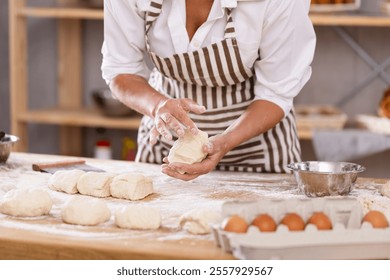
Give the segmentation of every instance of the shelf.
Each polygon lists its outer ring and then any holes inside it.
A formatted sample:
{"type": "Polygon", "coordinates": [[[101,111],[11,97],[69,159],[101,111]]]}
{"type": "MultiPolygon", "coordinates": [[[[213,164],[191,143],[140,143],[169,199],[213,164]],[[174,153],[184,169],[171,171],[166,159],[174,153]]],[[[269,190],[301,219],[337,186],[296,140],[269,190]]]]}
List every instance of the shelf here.
{"type": "Polygon", "coordinates": [[[370,15],[353,13],[311,13],[310,15],[313,25],[320,26],[357,26],[386,27],[390,27],[390,15],[384,14],[374,14],[370,15]]]}
{"type": "Polygon", "coordinates": [[[18,15],[23,16],[47,18],[60,18],[65,19],[63,18],[72,19],[88,19],[103,20],[103,9],[82,8],[58,7],[26,7],[18,10],[18,15]]]}
{"type": "Polygon", "coordinates": [[[50,109],[30,111],[19,115],[18,120],[25,123],[37,123],[69,126],[82,127],[104,127],[118,129],[138,129],[141,120],[140,116],[119,117],[121,118],[113,117],[105,117],[97,111],[92,109],[73,109],[67,110],[55,108],[50,109]]]}
{"type": "MultiPolygon", "coordinates": [[[[374,14],[370,15],[355,13],[310,13],[310,17],[314,25],[321,26],[374,26],[381,27],[390,26],[390,15],[384,14],[374,14]]],[[[18,15],[32,17],[60,18],[81,19],[88,19],[103,20],[103,10],[101,9],[80,7],[25,7],[18,10],[18,15]]]]}

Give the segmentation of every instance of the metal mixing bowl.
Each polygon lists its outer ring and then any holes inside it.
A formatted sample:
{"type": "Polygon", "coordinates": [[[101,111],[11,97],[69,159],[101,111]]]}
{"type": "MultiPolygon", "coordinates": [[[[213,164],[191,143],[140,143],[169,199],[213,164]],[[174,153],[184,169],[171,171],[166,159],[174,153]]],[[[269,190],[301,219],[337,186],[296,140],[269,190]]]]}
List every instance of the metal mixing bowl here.
{"type": "Polygon", "coordinates": [[[287,165],[293,172],[300,191],[310,197],[332,196],[337,195],[345,195],[351,192],[358,176],[358,173],[363,172],[365,168],[357,164],[345,162],[334,162],[312,161],[308,161],[304,162],[294,163],[287,165]]]}
{"type": "Polygon", "coordinates": [[[13,135],[5,134],[5,135],[0,141],[0,163],[5,163],[9,157],[10,154],[12,150],[12,146],[20,139],[18,137],[13,135]]]}

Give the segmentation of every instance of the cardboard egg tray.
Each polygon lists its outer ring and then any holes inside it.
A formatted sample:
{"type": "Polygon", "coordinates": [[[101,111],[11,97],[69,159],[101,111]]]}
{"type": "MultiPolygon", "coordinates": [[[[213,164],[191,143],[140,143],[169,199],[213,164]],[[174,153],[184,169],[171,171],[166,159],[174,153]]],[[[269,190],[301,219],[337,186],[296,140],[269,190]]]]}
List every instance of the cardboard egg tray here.
{"type": "Polygon", "coordinates": [[[213,226],[213,233],[216,244],[221,247],[227,252],[231,252],[237,259],[313,259],[317,260],[324,259],[390,259],[390,227],[383,229],[376,229],[368,222],[362,223],[363,209],[361,205],[356,199],[341,197],[329,197],[327,198],[316,198],[281,200],[273,199],[249,202],[232,201],[224,203],[222,207],[222,216],[226,217],[236,214],[245,219],[249,224],[257,215],[266,213],[273,217],[278,226],[275,232],[260,232],[257,227],[251,225],[246,233],[234,233],[224,231],[219,224],[213,226]],[[290,212],[296,212],[306,222],[314,212],[323,212],[331,219],[333,230],[319,230],[313,225],[307,225],[303,231],[289,231],[287,226],[278,224],[284,215],[290,212]]]}

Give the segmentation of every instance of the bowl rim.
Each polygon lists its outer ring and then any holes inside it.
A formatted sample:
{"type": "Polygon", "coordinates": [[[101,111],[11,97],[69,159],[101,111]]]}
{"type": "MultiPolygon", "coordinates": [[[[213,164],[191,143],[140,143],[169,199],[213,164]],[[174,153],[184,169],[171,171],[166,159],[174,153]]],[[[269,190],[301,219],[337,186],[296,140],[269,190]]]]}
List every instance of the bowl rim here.
{"type": "Polygon", "coordinates": [[[0,141],[0,145],[1,144],[5,145],[3,144],[15,143],[19,141],[20,139],[19,137],[11,134],[5,134],[4,138],[5,137],[9,137],[11,139],[8,141],[0,141]]]}
{"type": "Polygon", "coordinates": [[[298,162],[294,162],[287,165],[287,167],[295,172],[303,173],[322,174],[326,175],[333,174],[352,174],[364,172],[366,169],[365,167],[359,164],[351,162],[343,161],[302,161],[298,162]],[[307,164],[310,163],[317,163],[336,164],[347,165],[351,165],[356,167],[356,170],[340,171],[335,172],[327,171],[317,171],[303,170],[298,168],[297,165],[307,164]]]}

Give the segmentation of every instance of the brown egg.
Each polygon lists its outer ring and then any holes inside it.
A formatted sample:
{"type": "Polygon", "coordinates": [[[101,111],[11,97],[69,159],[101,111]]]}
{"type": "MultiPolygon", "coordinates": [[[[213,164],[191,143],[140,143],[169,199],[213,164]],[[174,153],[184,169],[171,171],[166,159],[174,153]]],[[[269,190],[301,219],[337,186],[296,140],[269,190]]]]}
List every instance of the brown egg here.
{"type": "Polygon", "coordinates": [[[370,210],[372,211],[367,212],[363,218],[362,222],[370,222],[374,229],[375,228],[385,228],[389,227],[389,224],[386,217],[382,212],[374,210],[370,210]]]}
{"type": "Polygon", "coordinates": [[[247,230],[249,226],[245,219],[237,215],[232,215],[232,216],[225,218],[223,222],[222,223],[222,228],[226,231],[238,233],[245,233],[247,230]]]}
{"type": "Polygon", "coordinates": [[[265,232],[271,232],[275,231],[277,226],[274,220],[270,215],[266,214],[261,214],[257,216],[256,216],[254,220],[252,221],[251,225],[256,226],[260,231],[265,232]]]}
{"type": "Polygon", "coordinates": [[[305,226],[305,224],[303,220],[298,214],[294,213],[287,213],[281,221],[280,223],[287,226],[290,231],[299,231],[304,230],[305,226]]]}
{"type": "Polygon", "coordinates": [[[332,224],[328,216],[322,212],[315,212],[309,219],[307,223],[308,224],[312,224],[316,226],[318,230],[331,230],[332,228],[332,224]]]}

